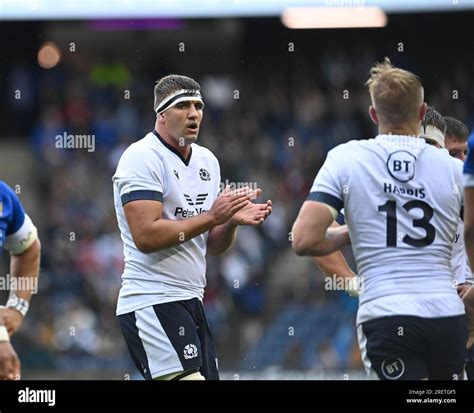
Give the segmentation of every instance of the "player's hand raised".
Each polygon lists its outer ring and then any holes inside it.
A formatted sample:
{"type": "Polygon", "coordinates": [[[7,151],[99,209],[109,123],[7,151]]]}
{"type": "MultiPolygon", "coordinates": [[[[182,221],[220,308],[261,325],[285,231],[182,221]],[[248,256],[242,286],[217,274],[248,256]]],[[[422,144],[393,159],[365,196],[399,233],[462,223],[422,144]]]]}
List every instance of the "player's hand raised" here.
{"type": "MultiPolygon", "coordinates": [[[[259,204],[250,202],[246,205],[236,212],[232,218],[232,222],[236,225],[245,225],[254,226],[262,224],[265,219],[271,214],[272,210],[272,203],[271,199],[266,201],[268,202],[259,204]]],[[[254,197],[257,198],[262,192],[262,190],[258,188],[254,193],[254,197]]]]}
{"type": "Polygon", "coordinates": [[[0,306],[0,317],[3,317],[4,323],[7,329],[10,336],[12,336],[20,327],[23,321],[24,317],[20,312],[15,309],[7,307],[0,306]]]}
{"type": "Polygon", "coordinates": [[[222,193],[217,197],[208,213],[213,217],[216,225],[223,224],[233,217],[235,213],[250,203],[250,199],[254,196],[254,191],[247,186],[240,189],[231,191],[227,186],[222,193]]]}

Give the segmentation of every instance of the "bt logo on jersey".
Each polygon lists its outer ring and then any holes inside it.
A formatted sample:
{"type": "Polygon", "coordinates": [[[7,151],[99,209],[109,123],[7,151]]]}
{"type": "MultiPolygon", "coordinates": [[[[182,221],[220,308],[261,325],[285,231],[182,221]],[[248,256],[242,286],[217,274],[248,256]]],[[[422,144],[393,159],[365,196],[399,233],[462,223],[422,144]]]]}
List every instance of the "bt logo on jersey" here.
{"type": "Polygon", "coordinates": [[[414,178],[415,172],[415,165],[416,157],[410,153],[403,150],[399,150],[391,153],[387,161],[387,168],[391,176],[395,179],[400,182],[407,182],[414,178]]]}

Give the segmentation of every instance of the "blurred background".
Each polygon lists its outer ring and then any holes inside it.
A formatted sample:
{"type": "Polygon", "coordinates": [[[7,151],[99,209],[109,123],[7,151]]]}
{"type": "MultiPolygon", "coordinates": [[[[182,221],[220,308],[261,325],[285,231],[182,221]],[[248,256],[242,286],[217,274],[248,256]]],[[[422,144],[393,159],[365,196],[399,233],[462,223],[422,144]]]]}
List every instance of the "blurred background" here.
{"type": "MultiPolygon", "coordinates": [[[[474,123],[474,50],[469,27],[474,19],[474,1],[388,1],[274,1],[184,1],[68,1],[0,1],[0,178],[14,189],[39,230],[43,251],[39,293],[33,297],[30,313],[12,341],[22,361],[24,379],[90,378],[113,379],[141,378],[131,363],[114,314],[123,265],[122,247],[115,216],[111,178],[123,150],[154,128],[153,89],[156,79],[173,72],[193,77],[201,84],[206,106],[198,143],[211,149],[220,160],[222,179],[231,182],[254,182],[264,190],[263,199],[273,199],[273,213],[261,228],[239,228],[236,244],[223,257],[208,259],[205,306],[215,337],[223,379],[278,378],[352,379],[364,377],[354,326],[358,302],[339,291],[327,291],[322,273],[310,259],[296,257],[290,249],[289,233],[293,222],[328,151],[339,143],[377,135],[367,113],[370,98],[364,86],[370,66],[388,56],[392,62],[420,75],[425,86],[426,101],[443,114],[460,119],[472,130],[474,123]],[[57,136],[86,135],[93,137],[95,148],[59,148],[57,136]],[[321,7],[300,15],[283,12],[288,5],[321,7]]],[[[0,276],[8,274],[8,255],[4,253],[0,276]]],[[[345,253],[353,267],[350,250],[345,253]]]]}

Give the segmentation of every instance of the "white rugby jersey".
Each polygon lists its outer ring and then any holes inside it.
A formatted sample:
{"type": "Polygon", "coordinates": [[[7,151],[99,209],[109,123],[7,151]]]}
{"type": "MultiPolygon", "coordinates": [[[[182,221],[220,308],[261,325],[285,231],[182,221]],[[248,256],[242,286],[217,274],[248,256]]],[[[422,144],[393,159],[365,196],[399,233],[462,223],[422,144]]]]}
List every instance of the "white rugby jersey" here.
{"type": "Polygon", "coordinates": [[[453,247],[452,258],[451,262],[453,274],[455,279],[458,284],[465,283],[466,279],[472,277],[472,272],[471,272],[467,255],[465,248],[464,237],[464,223],[460,220],[458,224],[458,227],[455,235],[453,247]]]}
{"type": "Polygon", "coordinates": [[[343,206],[358,270],[364,282],[359,301],[358,324],[370,319],[393,315],[413,315],[432,318],[464,314],[464,306],[454,287],[451,265],[452,248],[462,205],[462,169],[460,164],[445,151],[441,151],[416,137],[389,135],[379,135],[374,139],[349,142],[338,146],[329,152],[327,159],[316,177],[308,199],[326,203],[339,211],[343,206]]]}
{"type": "Polygon", "coordinates": [[[191,153],[187,160],[183,159],[179,152],[164,141],[154,130],[141,139],[129,146],[122,155],[113,178],[115,208],[124,248],[125,265],[117,307],[117,315],[123,314],[156,304],[194,298],[202,299],[206,282],[205,276],[206,266],[205,256],[207,247],[208,232],[202,234],[181,244],[151,253],[143,253],[138,250],[132,238],[123,208],[124,204],[131,201],[145,199],[161,201],[163,205],[163,218],[170,220],[182,220],[208,211],[218,195],[220,183],[220,168],[217,158],[207,149],[196,144],[191,144],[191,153]]]}

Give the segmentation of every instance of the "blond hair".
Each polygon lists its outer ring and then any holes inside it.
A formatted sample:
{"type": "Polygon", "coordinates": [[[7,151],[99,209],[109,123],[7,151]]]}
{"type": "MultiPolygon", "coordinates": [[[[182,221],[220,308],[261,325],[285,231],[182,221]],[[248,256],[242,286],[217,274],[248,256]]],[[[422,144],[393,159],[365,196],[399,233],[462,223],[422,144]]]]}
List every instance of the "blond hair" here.
{"type": "Polygon", "coordinates": [[[372,102],[380,122],[384,124],[393,125],[398,125],[403,123],[416,121],[419,114],[419,109],[423,102],[423,87],[421,81],[418,76],[408,71],[396,67],[391,64],[390,60],[386,57],[382,63],[377,63],[370,69],[370,77],[366,83],[368,87],[372,102]]]}

